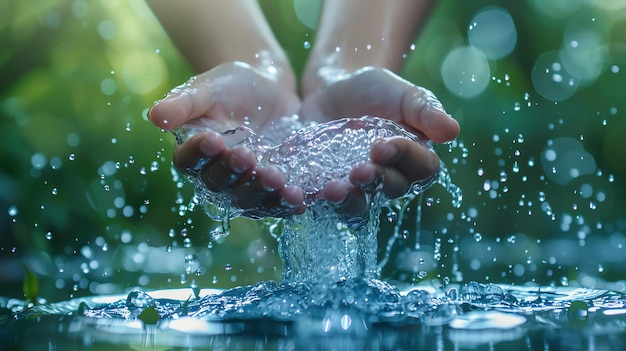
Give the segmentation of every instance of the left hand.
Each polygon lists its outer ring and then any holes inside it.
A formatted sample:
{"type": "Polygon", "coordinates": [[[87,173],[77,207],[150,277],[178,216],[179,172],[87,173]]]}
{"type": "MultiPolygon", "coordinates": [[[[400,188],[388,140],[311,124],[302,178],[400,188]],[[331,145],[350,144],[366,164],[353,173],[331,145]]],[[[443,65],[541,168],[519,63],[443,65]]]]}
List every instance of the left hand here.
{"type": "MultiPolygon", "coordinates": [[[[318,85],[309,95],[304,97],[300,113],[302,120],[323,122],[345,117],[358,117],[369,115],[393,120],[426,142],[431,141],[442,143],[453,140],[459,134],[459,124],[447,114],[438,100],[429,90],[415,85],[386,69],[371,67],[366,67],[352,73],[320,78],[318,85]]],[[[350,208],[362,198],[363,189],[383,177],[382,191],[387,198],[394,198],[404,195],[415,182],[431,178],[438,172],[440,166],[438,156],[427,146],[402,137],[379,139],[373,143],[370,150],[370,162],[355,167],[350,174],[350,183],[333,182],[322,191],[322,196],[332,202],[350,204],[350,208]]]]}

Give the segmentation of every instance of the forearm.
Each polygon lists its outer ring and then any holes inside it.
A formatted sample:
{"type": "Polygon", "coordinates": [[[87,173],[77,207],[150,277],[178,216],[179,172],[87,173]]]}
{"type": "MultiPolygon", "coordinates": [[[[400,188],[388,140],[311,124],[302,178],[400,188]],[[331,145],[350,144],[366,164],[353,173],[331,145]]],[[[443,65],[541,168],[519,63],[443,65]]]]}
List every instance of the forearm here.
{"type": "Polygon", "coordinates": [[[424,23],[435,0],[328,0],[324,4],[313,50],[310,55],[303,79],[303,89],[304,93],[315,88],[326,73],[349,73],[366,66],[373,66],[386,68],[398,73],[402,66],[403,56],[409,49],[410,44],[419,29],[424,23]]]}
{"type": "Polygon", "coordinates": [[[268,25],[256,0],[193,0],[181,1],[159,0],[145,0],[170,37],[183,54],[198,72],[204,72],[224,62],[239,61],[247,63],[274,77],[292,90],[295,85],[295,78],[287,58],[268,25]]]}

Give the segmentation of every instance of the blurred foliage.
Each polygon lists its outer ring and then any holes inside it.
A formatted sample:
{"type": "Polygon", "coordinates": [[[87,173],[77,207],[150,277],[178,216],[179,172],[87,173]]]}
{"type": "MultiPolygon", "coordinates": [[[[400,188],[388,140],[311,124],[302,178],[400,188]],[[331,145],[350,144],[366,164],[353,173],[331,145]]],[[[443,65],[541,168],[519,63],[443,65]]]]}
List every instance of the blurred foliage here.
{"type": "MultiPolygon", "coordinates": [[[[232,236],[209,249],[208,231],[217,225],[200,213],[184,210],[193,190],[170,167],[173,137],[147,123],[146,112],[153,102],[194,74],[141,1],[42,0],[37,2],[0,0],[0,278],[3,282],[0,295],[21,296],[22,269],[21,259],[40,277],[39,295],[53,300],[88,294],[117,292],[138,285],[155,288],[190,286],[192,280],[201,287],[227,287],[281,277],[275,241],[257,221],[234,220],[232,236]],[[200,262],[199,274],[185,274],[185,257],[191,254],[200,262]]],[[[592,274],[614,282],[624,277],[623,261],[605,256],[605,251],[626,257],[621,247],[626,230],[624,201],[626,168],[626,148],[623,89],[626,58],[626,12],[618,0],[498,2],[483,0],[470,2],[442,1],[408,57],[404,77],[435,92],[451,114],[463,124],[457,143],[437,147],[454,180],[464,191],[464,205],[456,210],[450,204],[450,196],[440,186],[427,191],[422,204],[420,243],[428,259],[422,268],[429,278],[453,277],[458,270],[468,279],[549,284],[592,274]],[[576,16],[606,22],[609,59],[599,78],[578,90],[572,98],[556,103],[546,100],[534,91],[530,73],[539,54],[561,47],[565,28],[576,16]],[[469,100],[447,91],[441,77],[441,64],[452,49],[467,44],[467,27],[478,10],[496,5],[505,7],[513,17],[519,40],[511,55],[489,62],[493,79],[483,93],[469,100]],[[561,137],[578,139],[595,160],[599,171],[560,185],[548,179],[539,162],[548,141],[561,137]],[[580,194],[585,183],[607,197],[597,204],[580,194]],[[485,188],[486,180],[501,185],[493,199],[485,188]],[[441,260],[434,262],[432,251],[440,244],[441,260]],[[552,219],[541,205],[548,202],[556,216],[552,219]],[[563,218],[572,218],[572,225],[563,227],[563,218]]],[[[297,20],[292,1],[264,1],[260,3],[298,72],[303,66],[315,32],[297,20]]],[[[391,262],[382,273],[384,277],[410,281],[417,271],[401,268],[414,235],[396,241],[391,262]]],[[[381,252],[393,229],[393,223],[384,223],[381,233],[381,252]]],[[[416,232],[415,218],[406,222],[408,232],[416,232]]],[[[407,206],[414,215],[418,203],[407,206]]]]}

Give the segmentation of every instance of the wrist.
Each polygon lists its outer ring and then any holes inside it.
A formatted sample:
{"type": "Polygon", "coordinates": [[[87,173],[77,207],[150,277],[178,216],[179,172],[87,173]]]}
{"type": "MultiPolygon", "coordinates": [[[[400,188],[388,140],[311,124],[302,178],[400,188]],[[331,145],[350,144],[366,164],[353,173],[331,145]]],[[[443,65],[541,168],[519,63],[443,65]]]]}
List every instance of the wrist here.
{"type": "Polygon", "coordinates": [[[296,79],[292,68],[287,59],[284,55],[277,55],[265,50],[260,50],[254,54],[252,59],[247,63],[257,70],[264,76],[276,82],[284,88],[290,91],[296,91],[296,79]]]}
{"type": "Polygon", "coordinates": [[[384,42],[375,49],[367,45],[362,48],[356,48],[346,45],[340,46],[336,46],[331,49],[328,45],[321,45],[314,49],[309,58],[302,76],[301,89],[303,96],[307,96],[319,89],[339,80],[345,79],[355,72],[368,69],[375,68],[386,69],[396,73],[402,68],[403,60],[402,56],[403,51],[396,48],[386,47],[384,42]]]}

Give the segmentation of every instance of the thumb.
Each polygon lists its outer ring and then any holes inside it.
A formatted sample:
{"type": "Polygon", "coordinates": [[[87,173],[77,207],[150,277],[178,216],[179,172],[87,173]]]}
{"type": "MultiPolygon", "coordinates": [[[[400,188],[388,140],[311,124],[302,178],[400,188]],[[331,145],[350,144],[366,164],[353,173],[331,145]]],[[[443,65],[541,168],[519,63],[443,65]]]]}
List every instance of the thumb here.
{"type": "Polygon", "coordinates": [[[169,92],[166,97],[154,104],[149,111],[148,116],[151,122],[160,128],[166,130],[171,130],[191,120],[200,116],[210,109],[212,103],[212,87],[211,80],[208,76],[210,71],[193,77],[183,84],[176,87],[169,92]]]}
{"type": "Polygon", "coordinates": [[[448,115],[440,102],[430,90],[421,87],[412,85],[405,90],[402,107],[403,120],[405,124],[423,133],[428,139],[438,143],[442,143],[450,141],[458,136],[460,129],[458,122],[448,115]]]}

